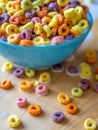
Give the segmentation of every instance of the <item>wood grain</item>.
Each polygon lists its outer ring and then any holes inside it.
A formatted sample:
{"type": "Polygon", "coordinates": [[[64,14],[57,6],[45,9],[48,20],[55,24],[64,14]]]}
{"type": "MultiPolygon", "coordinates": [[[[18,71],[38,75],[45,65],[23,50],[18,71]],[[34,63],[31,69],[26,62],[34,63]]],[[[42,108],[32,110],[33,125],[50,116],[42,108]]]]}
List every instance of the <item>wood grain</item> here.
{"type": "MultiPolygon", "coordinates": [[[[31,92],[27,92],[19,91],[18,86],[19,81],[22,80],[17,78],[11,73],[2,72],[2,65],[6,60],[2,57],[0,57],[0,82],[2,79],[6,79],[6,78],[11,80],[13,84],[13,89],[9,90],[3,90],[0,88],[0,130],[14,130],[8,126],[7,122],[7,118],[3,118],[1,115],[4,112],[8,112],[10,116],[12,114],[17,114],[20,116],[23,123],[20,128],[14,129],[17,130],[85,130],[83,124],[85,119],[89,117],[90,117],[94,118],[97,122],[98,125],[98,93],[93,92],[93,86],[96,81],[94,79],[94,74],[91,80],[92,85],[91,86],[89,90],[84,92],[82,97],[80,98],[76,98],[71,95],[71,91],[72,87],[77,86],[77,83],[80,79],[80,77],[71,77],[67,75],[66,76],[65,70],[61,73],[55,73],[50,70],[51,69],[44,70],[50,73],[52,78],[51,82],[47,85],[49,89],[49,93],[48,95],[43,97],[36,95],[33,91],[31,92]],[[18,96],[22,96],[22,95],[26,97],[29,103],[30,104],[34,103],[38,104],[42,107],[43,113],[38,117],[32,117],[32,116],[28,114],[27,110],[28,106],[25,108],[18,108],[15,101],[18,96]],[[68,114],[65,110],[66,105],[63,105],[59,104],[57,100],[57,96],[59,92],[64,92],[68,94],[71,98],[71,102],[72,102],[76,104],[79,110],[77,114],[73,115],[68,114]],[[61,111],[65,113],[66,119],[63,123],[59,124],[54,123],[51,118],[52,113],[56,111],[61,111]]],[[[83,61],[85,61],[85,57],[84,54],[85,50],[91,48],[96,49],[97,52],[98,50],[98,33],[97,35],[98,20],[96,20],[92,29],[94,36],[93,40],[92,40],[88,43],[82,45],[75,53],[76,59],[72,62],[69,63],[65,62],[63,64],[65,68],[69,65],[78,65],[83,61]]],[[[93,73],[96,67],[98,67],[98,53],[97,55],[97,62],[93,65],[92,66],[91,65],[93,73]]],[[[37,71],[36,74],[36,78],[38,78],[41,72],[44,72],[42,71],[37,71]]],[[[33,79],[27,79],[31,81],[33,79]]]]}

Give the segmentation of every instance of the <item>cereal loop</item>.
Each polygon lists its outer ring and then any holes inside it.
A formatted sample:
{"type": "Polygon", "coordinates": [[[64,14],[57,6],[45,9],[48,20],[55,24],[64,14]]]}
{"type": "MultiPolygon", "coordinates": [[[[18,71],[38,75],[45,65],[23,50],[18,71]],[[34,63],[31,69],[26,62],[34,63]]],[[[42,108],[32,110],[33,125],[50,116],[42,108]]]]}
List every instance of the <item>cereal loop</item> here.
{"type": "Polygon", "coordinates": [[[2,80],[0,84],[1,88],[6,89],[10,89],[12,86],[12,84],[10,80],[6,79],[2,80]]]}
{"type": "Polygon", "coordinates": [[[19,44],[20,40],[20,38],[18,34],[12,34],[10,35],[9,35],[7,39],[9,43],[14,44],[19,44]]]}
{"type": "Polygon", "coordinates": [[[31,83],[30,82],[26,80],[22,80],[21,82],[20,80],[19,87],[20,89],[26,91],[26,90],[30,90],[32,87],[31,83]]]}
{"type": "Polygon", "coordinates": [[[21,46],[32,46],[33,44],[34,43],[30,40],[28,40],[24,39],[26,40],[21,40],[20,43],[21,46]]]}
{"type": "Polygon", "coordinates": [[[69,96],[65,93],[60,93],[57,98],[58,102],[62,104],[67,105],[70,101],[71,100],[69,96]]]}
{"type": "Polygon", "coordinates": [[[62,24],[58,29],[58,34],[61,36],[67,36],[68,35],[70,30],[69,31],[69,27],[65,24],[62,24]]]}
{"type": "Polygon", "coordinates": [[[71,114],[75,114],[76,113],[78,109],[76,105],[72,103],[68,103],[70,104],[67,104],[66,109],[67,112],[71,114]]]}
{"type": "Polygon", "coordinates": [[[30,105],[28,109],[28,113],[33,116],[36,116],[40,115],[42,111],[40,106],[35,104],[31,104],[33,105],[30,105]]]}

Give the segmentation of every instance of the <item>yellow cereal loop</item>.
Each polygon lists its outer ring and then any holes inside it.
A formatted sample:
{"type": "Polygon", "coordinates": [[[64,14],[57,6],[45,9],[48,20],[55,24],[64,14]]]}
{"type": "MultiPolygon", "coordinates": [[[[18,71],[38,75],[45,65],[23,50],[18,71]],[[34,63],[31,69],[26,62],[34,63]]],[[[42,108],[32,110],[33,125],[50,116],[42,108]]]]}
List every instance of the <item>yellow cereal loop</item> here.
{"type": "Polygon", "coordinates": [[[30,22],[26,24],[25,25],[20,27],[19,30],[21,32],[24,30],[28,30],[34,28],[34,26],[33,22],[30,22]]]}
{"type": "Polygon", "coordinates": [[[13,2],[12,1],[8,1],[8,3],[6,5],[6,9],[9,10],[13,10],[13,2]]]}
{"type": "Polygon", "coordinates": [[[48,15],[48,17],[52,17],[51,18],[58,14],[58,12],[54,11],[53,12],[49,12],[48,15]]]}
{"type": "Polygon", "coordinates": [[[93,75],[92,74],[91,70],[90,70],[86,68],[84,68],[83,70],[82,68],[81,75],[83,78],[89,78],[93,75]]]}
{"type": "Polygon", "coordinates": [[[66,105],[70,102],[71,99],[70,98],[66,93],[59,93],[57,99],[59,103],[66,105]]]}
{"type": "Polygon", "coordinates": [[[64,11],[64,17],[67,18],[75,18],[76,14],[76,12],[74,8],[70,8],[64,11]]]}
{"type": "Polygon", "coordinates": [[[43,43],[43,38],[39,36],[36,37],[32,40],[33,44],[33,45],[38,46],[39,45],[43,45],[42,41],[43,43]]]}
{"type": "Polygon", "coordinates": [[[9,62],[5,62],[3,65],[3,69],[7,71],[12,71],[14,67],[14,66],[13,62],[7,61],[9,62]]]}
{"type": "Polygon", "coordinates": [[[6,11],[6,9],[1,6],[0,9],[0,11],[1,9],[4,14],[6,11]]]}
{"type": "Polygon", "coordinates": [[[15,114],[8,117],[8,125],[13,128],[19,127],[21,124],[21,120],[19,116],[15,114]]]}
{"type": "Polygon", "coordinates": [[[90,69],[89,63],[88,65],[86,62],[81,62],[80,67],[82,69],[86,69],[84,68],[90,69]]]}
{"type": "Polygon", "coordinates": [[[57,0],[58,5],[63,7],[67,5],[70,1],[68,0],[57,0]]]}
{"type": "Polygon", "coordinates": [[[52,32],[49,26],[48,25],[44,25],[43,28],[43,29],[46,34],[47,38],[51,36],[52,32]]]}
{"type": "Polygon", "coordinates": [[[26,10],[27,11],[32,9],[32,2],[29,0],[22,0],[21,4],[21,8],[22,10],[26,10]]]}
{"type": "Polygon", "coordinates": [[[6,28],[6,32],[8,35],[12,34],[16,34],[15,33],[17,34],[19,31],[19,30],[18,26],[13,24],[9,24],[6,28]]]}
{"type": "Polygon", "coordinates": [[[97,125],[96,121],[92,118],[89,118],[85,120],[84,123],[84,128],[87,130],[96,130],[97,126],[97,125]]]}
{"type": "Polygon", "coordinates": [[[86,30],[89,26],[89,24],[87,20],[83,19],[77,24],[84,30],[86,30]]]}
{"type": "Polygon", "coordinates": [[[48,25],[51,29],[52,28],[57,25],[59,20],[58,17],[53,17],[49,23],[48,25]]]}
{"type": "Polygon", "coordinates": [[[25,11],[24,10],[20,10],[14,13],[16,14],[13,15],[20,16],[25,14],[25,11]]]}
{"type": "Polygon", "coordinates": [[[10,23],[6,22],[2,24],[1,27],[2,29],[6,30],[6,28],[9,24],[10,23]]]}
{"type": "Polygon", "coordinates": [[[82,28],[80,27],[82,26],[76,25],[74,26],[70,29],[70,31],[71,33],[77,36],[80,36],[83,32],[82,28]]]}
{"type": "Polygon", "coordinates": [[[43,28],[41,23],[35,23],[34,31],[36,35],[37,34],[38,35],[43,32],[43,28]]]}

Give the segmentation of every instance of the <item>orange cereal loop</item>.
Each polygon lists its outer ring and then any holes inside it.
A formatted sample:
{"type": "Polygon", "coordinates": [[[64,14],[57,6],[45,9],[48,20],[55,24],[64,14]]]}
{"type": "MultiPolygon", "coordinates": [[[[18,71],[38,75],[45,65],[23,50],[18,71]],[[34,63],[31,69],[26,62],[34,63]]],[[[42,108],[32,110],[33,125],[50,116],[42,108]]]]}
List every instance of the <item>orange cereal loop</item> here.
{"type": "Polygon", "coordinates": [[[21,7],[18,1],[13,1],[12,5],[13,9],[18,11],[19,9],[20,11],[21,7]]]}
{"type": "Polygon", "coordinates": [[[46,39],[47,37],[45,32],[43,32],[39,35],[43,38],[46,39]]]}
{"type": "Polygon", "coordinates": [[[67,105],[70,101],[71,100],[69,96],[65,93],[60,93],[57,98],[58,102],[62,104],[67,105]]]}
{"type": "Polygon", "coordinates": [[[1,88],[6,89],[8,89],[12,87],[12,84],[10,80],[6,79],[5,79],[1,81],[1,85],[0,83],[1,88]]]}
{"type": "Polygon", "coordinates": [[[78,109],[76,105],[72,103],[68,103],[70,104],[67,104],[66,109],[67,112],[71,114],[75,114],[76,113],[78,109]]]}
{"type": "Polygon", "coordinates": [[[27,23],[27,20],[25,16],[23,15],[19,17],[20,19],[20,24],[22,24],[23,25],[27,23]]]}
{"type": "Polygon", "coordinates": [[[2,14],[2,10],[0,8],[0,14],[2,14]]]}
{"type": "Polygon", "coordinates": [[[49,24],[49,23],[51,20],[52,19],[46,16],[45,15],[42,19],[42,24],[49,24]]]}
{"type": "Polygon", "coordinates": [[[10,35],[9,35],[7,39],[9,43],[14,44],[19,44],[20,40],[20,38],[18,34],[12,34],[10,35]]]}
{"type": "Polygon", "coordinates": [[[20,80],[19,87],[20,89],[26,91],[26,90],[30,90],[32,87],[32,86],[31,82],[30,82],[26,80],[22,80],[21,82],[20,80]]]}
{"type": "Polygon", "coordinates": [[[26,40],[21,40],[20,43],[21,46],[32,46],[33,44],[34,43],[30,40],[28,40],[24,39],[26,40]]]}
{"type": "Polygon", "coordinates": [[[95,74],[98,74],[98,68],[95,69],[95,74]]]}
{"type": "Polygon", "coordinates": [[[41,17],[47,16],[47,11],[43,10],[44,11],[39,11],[36,13],[38,17],[43,18],[41,17]]]}
{"type": "Polygon", "coordinates": [[[70,28],[73,26],[72,21],[69,19],[65,19],[65,24],[70,28]]]}
{"type": "Polygon", "coordinates": [[[55,36],[57,34],[58,30],[58,26],[56,26],[52,28],[52,36],[55,36]]]}
{"type": "Polygon", "coordinates": [[[64,11],[64,9],[60,9],[59,12],[59,13],[63,15],[64,11]]]}
{"type": "Polygon", "coordinates": [[[64,22],[64,16],[62,14],[58,14],[54,17],[58,17],[59,20],[58,25],[62,25],[64,22]]]}
{"type": "Polygon", "coordinates": [[[64,36],[64,37],[68,35],[70,30],[69,31],[69,27],[65,24],[62,24],[58,29],[58,33],[60,36],[64,36]]]}
{"type": "Polygon", "coordinates": [[[96,57],[92,56],[91,58],[87,58],[86,61],[88,64],[92,64],[96,62],[97,58],[96,60],[96,57]]]}
{"type": "Polygon", "coordinates": [[[82,7],[84,9],[85,13],[88,13],[89,11],[89,9],[87,5],[83,4],[82,7]]]}
{"type": "Polygon", "coordinates": [[[6,31],[4,29],[0,28],[0,37],[5,36],[6,35],[6,31]]]}
{"type": "Polygon", "coordinates": [[[9,22],[9,23],[17,25],[21,24],[20,23],[20,21],[19,16],[16,16],[14,15],[10,17],[9,22]]]}
{"type": "Polygon", "coordinates": [[[28,113],[33,116],[36,116],[40,115],[42,111],[40,106],[35,104],[31,104],[28,109],[28,113]]]}

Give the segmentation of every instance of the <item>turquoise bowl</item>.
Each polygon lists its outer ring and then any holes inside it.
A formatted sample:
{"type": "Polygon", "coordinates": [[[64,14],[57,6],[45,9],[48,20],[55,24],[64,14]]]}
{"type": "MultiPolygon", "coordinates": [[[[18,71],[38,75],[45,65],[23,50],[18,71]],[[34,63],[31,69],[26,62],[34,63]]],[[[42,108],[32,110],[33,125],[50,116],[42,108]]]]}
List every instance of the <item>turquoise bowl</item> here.
{"type": "Polygon", "coordinates": [[[91,29],[93,24],[93,19],[91,13],[88,13],[89,27],[82,35],[72,40],[66,41],[64,43],[57,45],[51,45],[39,46],[25,47],[17,45],[10,44],[1,40],[0,41],[0,54],[7,59],[13,62],[18,65],[25,67],[28,67],[36,69],[50,67],[55,64],[59,63],[63,61],[74,52],[76,51],[83,42],[87,36],[91,29]]]}

